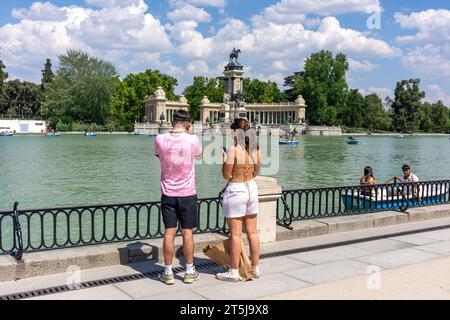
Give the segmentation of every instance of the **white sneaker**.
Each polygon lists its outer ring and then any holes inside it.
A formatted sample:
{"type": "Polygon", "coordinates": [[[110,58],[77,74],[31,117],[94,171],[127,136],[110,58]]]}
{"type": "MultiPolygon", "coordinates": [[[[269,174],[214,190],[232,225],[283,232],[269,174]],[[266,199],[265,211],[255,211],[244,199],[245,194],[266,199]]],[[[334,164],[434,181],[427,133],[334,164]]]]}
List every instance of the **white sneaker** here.
{"type": "Polygon", "coordinates": [[[256,267],[254,267],[253,270],[254,278],[258,279],[259,278],[261,277],[261,273],[259,269],[259,267],[254,268],[256,267]]]}
{"type": "Polygon", "coordinates": [[[217,279],[219,280],[233,282],[238,282],[240,281],[240,277],[239,274],[236,275],[229,271],[227,272],[221,273],[217,273],[216,276],[217,279]]]}

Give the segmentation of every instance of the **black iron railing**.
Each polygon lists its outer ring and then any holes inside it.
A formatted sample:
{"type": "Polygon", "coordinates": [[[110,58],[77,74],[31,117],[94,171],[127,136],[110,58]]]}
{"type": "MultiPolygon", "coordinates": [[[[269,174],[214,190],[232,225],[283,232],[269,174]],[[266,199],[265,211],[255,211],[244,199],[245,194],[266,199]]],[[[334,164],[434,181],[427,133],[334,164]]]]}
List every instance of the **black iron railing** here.
{"type": "Polygon", "coordinates": [[[397,210],[404,211],[410,207],[416,207],[445,204],[450,203],[450,180],[444,180],[440,181],[431,181],[412,183],[404,183],[384,184],[368,186],[349,186],[329,188],[289,190],[283,190],[282,198],[278,202],[278,208],[277,217],[279,224],[288,226],[295,220],[315,219],[320,218],[373,212],[389,210],[397,210]]]}
{"type": "MultiPolygon", "coordinates": [[[[13,211],[0,212],[0,254],[9,253],[20,260],[23,252],[41,251],[46,250],[128,241],[158,238],[162,237],[164,233],[160,202],[74,207],[22,210],[17,209],[18,204],[16,201],[13,211]]],[[[217,198],[198,199],[198,227],[194,229],[194,233],[201,233],[214,232],[227,233],[227,228],[218,197],[217,198]]]]}
{"type": "MultiPolygon", "coordinates": [[[[147,202],[141,203],[40,209],[19,210],[16,202],[12,211],[0,212],[0,254],[10,254],[20,260],[23,252],[29,252],[83,246],[117,242],[161,238],[164,233],[160,202],[147,202]]],[[[397,184],[366,186],[348,186],[332,188],[284,190],[278,203],[277,216],[277,223],[290,228],[292,221],[391,210],[405,210],[409,207],[436,205],[450,203],[450,180],[432,181],[409,184],[397,184]]],[[[221,196],[217,198],[198,199],[198,227],[194,229],[194,233],[206,233],[211,232],[228,233],[227,225],[222,213],[221,196]]]]}

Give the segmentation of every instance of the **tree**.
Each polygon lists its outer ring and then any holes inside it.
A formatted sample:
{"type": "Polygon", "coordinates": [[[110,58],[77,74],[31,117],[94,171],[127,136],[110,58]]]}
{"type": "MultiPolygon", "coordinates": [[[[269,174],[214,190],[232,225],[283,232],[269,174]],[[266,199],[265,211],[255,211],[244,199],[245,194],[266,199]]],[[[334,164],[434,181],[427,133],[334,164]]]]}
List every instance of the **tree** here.
{"type": "Polygon", "coordinates": [[[404,80],[397,82],[395,93],[395,99],[392,104],[393,116],[393,124],[394,130],[401,132],[413,132],[418,130],[420,125],[420,113],[421,101],[425,96],[425,92],[420,90],[419,86],[420,84],[420,79],[411,79],[409,80],[404,80]]]}
{"type": "Polygon", "coordinates": [[[6,112],[6,108],[4,105],[4,96],[5,82],[8,77],[8,73],[5,70],[6,66],[4,65],[2,60],[0,60],[0,113],[2,113],[6,112]]]}
{"type": "Polygon", "coordinates": [[[47,86],[51,84],[54,78],[54,74],[52,70],[52,66],[51,61],[48,57],[44,66],[44,69],[41,70],[42,75],[41,86],[41,90],[43,91],[45,90],[45,86],[47,86]]]}
{"type": "Polygon", "coordinates": [[[211,102],[222,102],[224,94],[224,81],[217,78],[211,78],[200,76],[195,76],[194,80],[192,85],[185,87],[184,94],[187,99],[189,103],[189,111],[192,118],[196,120],[200,120],[200,110],[201,100],[206,95],[211,102]]]}
{"type": "Polygon", "coordinates": [[[19,116],[21,117],[25,115],[32,116],[37,113],[41,105],[40,100],[39,86],[36,84],[28,82],[22,82],[16,79],[5,83],[4,94],[4,102],[3,104],[6,112],[11,116],[19,116]]]}
{"type": "Polygon", "coordinates": [[[282,101],[284,97],[283,94],[275,82],[270,81],[266,82],[255,79],[245,78],[243,81],[243,91],[246,103],[278,103],[282,101]]]}
{"type": "Polygon", "coordinates": [[[355,127],[359,128],[363,126],[364,120],[363,116],[363,112],[365,104],[365,100],[363,96],[359,93],[358,89],[352,89],[349,93],[347,102],[339,111],[338,115],[340,120],[342,124],[348,127],[355,127]]]}
{"type": "Polygon", "coordinates": [[[334,58],[331,52],[322,50],[306,59],[304,71],[295,73],[285,79],[285,86],[292,88],[285,91],[290,101],[294,100],[301,94],[308,105],[306,116],[308,123],[333,125],[338,123],[338,112],[344,107],[347,100],[348,90],[348,86],[345,77],[346,72],[349,67],[346,56],[340,52],[334,58]]]}
{"type": "Polygon", "coordinates": [[[154,94],[159,85],[165,91],[167,100],[177,100],[174,90],[178,83],[176,79],[160,72],[159,70],[153,70],[149,69],[140,73],[127,75],[123,80],[123,86],[118,88],[124,96],[115,95],[115,99],[113,101],[113,105],[117,106],[118,104],[123,103],[123,111],[127,120],[132,123],[135,121],[143,121],[144,113],[144,99],[146,96],[154,94]],[[125,101],[116,101],[116,99],[123,100],[125,101]]]}
{"type": "Polygon", "coordinates": [[[363,118],[364,126],[371,130],[377,129],[386,131],[390,129],[392,121],[388,111],[383,109],[383,104],[381,98],[377,94],[373,93],[364,97],[364,105],[363,118]]]}
{"type": "Polygon", "coordinates": [[[433,124],[433,132],[440,132],[444,133],[448,131],[450,122],[449,117],[449,112],[448,108],[444,105],[442,101],[438,101],[437,103],[432,104],[430,112],[430,117],[433,124]]]}
{"type": "Polygon", "coordinates": [[[78,121],[103,125],[110,110],[111,102],[114,91],[115,79],[117,72],[114,66],[110,63],[94,57],[90,57],[87,53],[76,50],[70,50],[64,55],[59,56],[60,64],[54,80],[45,92],[45,101],[42,108],[42,115],[51,120],[51,124],[60,120],[69,121],[78,121]]]}

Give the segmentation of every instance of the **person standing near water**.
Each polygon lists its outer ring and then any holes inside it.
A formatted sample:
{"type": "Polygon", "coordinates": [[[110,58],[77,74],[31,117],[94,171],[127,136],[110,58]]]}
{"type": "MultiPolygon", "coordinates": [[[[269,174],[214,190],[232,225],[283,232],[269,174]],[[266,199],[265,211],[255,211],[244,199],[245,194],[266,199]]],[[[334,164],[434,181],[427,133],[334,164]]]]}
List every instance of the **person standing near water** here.
{"type": "Polygon", "coordinates": [[[244,223],[250,247],[251,262],[255,278],[260,277],[259,265],[260,243],[259,236],[257,232],[257,215],[259,211],[258,192],[256,183],[254,180],[258,173],[260,168],[260,151],[256,142],[256,136],[250,128],[249,121],[243,118],[237,118],[231,126],[234,142],[234,144],[227,153],[223,153],[223,160],[222,175],[229,182],[223,194],[223,212],[230,230],[230,252],[231,258],[230,269],[226,272],[216,274],[216,278],[220,280],[236,282],[240,280],[239,273],[239,266],[241,254],[242,226],[244,223]]]}
{"type": "Polygon", "coordinates": [[[157,135],[155,142],[155,155],[160,159],[161,169],[161,206],[165,232],[163,244],[163,249],[165,268],[164,272],[159,279],[166,284],[172,286],[175,282],[172,267],[172,263],[174,252],[174,241],[179,220],[181,226],[183,241],[183,250],[186,266],[186,270],[184,278],[184,283],[191,283],[199,279],[199,275],[193,264],[194,250],[193,228],[197,227],[198,223],[197,195],[195,181],[195,158],[202,155],[202,147],[197,136],[193,134],[193,127],[189,120],[189,114],[183,110],[177,110],[173,117],[172,129],[169,133],[157,135]]]}

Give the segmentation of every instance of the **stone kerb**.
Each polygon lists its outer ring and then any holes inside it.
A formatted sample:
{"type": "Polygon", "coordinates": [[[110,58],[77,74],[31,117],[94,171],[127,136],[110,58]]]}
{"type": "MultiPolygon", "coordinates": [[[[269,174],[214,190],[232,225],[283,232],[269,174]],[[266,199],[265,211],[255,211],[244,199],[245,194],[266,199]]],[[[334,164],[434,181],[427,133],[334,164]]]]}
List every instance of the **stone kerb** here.
{"type": "Polygon", "coordinates": [[[257,227],[261,243],[264,243],[276,241],[277,233],[277,201],[282,195],[282,189],[275,178],[259,176],[255,178],[255,182],[257,183],[259,196],[259,211],[257,221],[257,227]]]}

